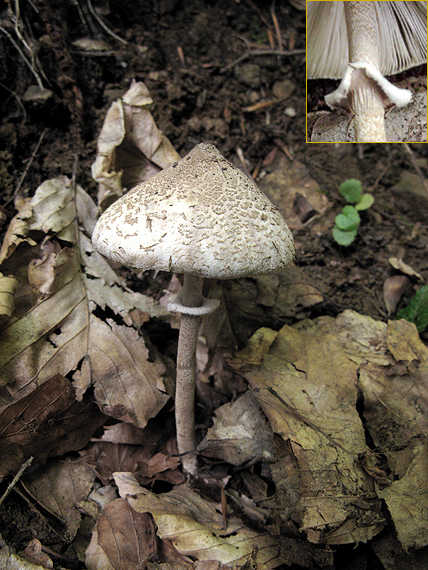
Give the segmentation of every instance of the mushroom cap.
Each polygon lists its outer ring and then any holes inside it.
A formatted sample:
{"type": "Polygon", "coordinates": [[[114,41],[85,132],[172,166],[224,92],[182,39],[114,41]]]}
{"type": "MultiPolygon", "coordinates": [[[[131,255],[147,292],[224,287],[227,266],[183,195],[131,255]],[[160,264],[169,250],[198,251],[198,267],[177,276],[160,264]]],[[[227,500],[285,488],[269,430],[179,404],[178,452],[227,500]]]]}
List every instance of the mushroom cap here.
{"type": "Polygon", "coordinates": [[[203,143],[198,145],[185,157],[133,189],[110,206],[99,218],[92,237],[93,245],[100,253],[122,264],[144,270],[153,269],[224,279],[276,272],[290,263],[294,256],[294,245],[291,232],[277,209],[253,182],[236,167],[226,160],[213,145],[203,143]]]}
{"type": "MultiPolygon", "coordinates": [[[[379,72],[384,75],[392,75],[421,64],[427,61],[427,1],[374,1],[378,26],[380,58],[379,72]]],[[[349,61],[348,48],[348,38],[344,12],[344,6],[342,1],[308,1],[307,6],[308,45],[307,54],[307,73],[309,79],[322,78],[338,79],[343,77],[349,61]]]]}

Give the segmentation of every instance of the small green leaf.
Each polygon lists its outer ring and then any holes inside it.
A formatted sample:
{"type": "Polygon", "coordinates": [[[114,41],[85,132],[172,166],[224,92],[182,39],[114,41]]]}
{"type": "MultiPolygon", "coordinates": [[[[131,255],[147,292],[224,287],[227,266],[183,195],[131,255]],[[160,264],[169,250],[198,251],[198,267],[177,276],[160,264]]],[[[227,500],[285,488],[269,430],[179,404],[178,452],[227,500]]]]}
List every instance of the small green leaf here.
{"type": "Polygon", "coordinates": [[[350,220],[359,226],[360,220],[361,222],[360,217],[357,210],[356,210],[354,206],[349,205],[345,205],[342,210],[342,214],[344,215],[350,220]]]}
{"type": "Polygon", "coordinates": [[[361,196],[361,197],[359,201],[354,207],[358,210],[364,210],[369,208],[373,205],[374,201],[374,197],[370,194],[366,193],[361,196]]]}
{"type": "Polygon", "coordinates": [[[339,188],[340,194],[345,198],[347,202],[352,203],[358,203],[362,195],[362,186],[360,181],[356,179],[348,179],[341,184],[339,188]]]}
{"type": "Polygon", "coordinates": [[[399,319],[404,319],[415,324],[417,328],[418,332],[423,332],[428,325],[428,284],[421,287],[412,298],[407,306],[398,312],[396,318],[399,319]]]}
{"type": "Polygon", "coordinates": [[[332,231],[333,237],[336,242],[340,245],[345,246],[349,246],[354,240],[357,234],[357,230],[344,231],[335,226],[332,231]]]}
{"type": "Polygon", "coordinates": [[[356,221],[347,216],[342,213],[342,214],[337,215],[335,219],[335,224],[340,230],[347,231],[353,230],[358,228],[359,223],[356,221]]]}

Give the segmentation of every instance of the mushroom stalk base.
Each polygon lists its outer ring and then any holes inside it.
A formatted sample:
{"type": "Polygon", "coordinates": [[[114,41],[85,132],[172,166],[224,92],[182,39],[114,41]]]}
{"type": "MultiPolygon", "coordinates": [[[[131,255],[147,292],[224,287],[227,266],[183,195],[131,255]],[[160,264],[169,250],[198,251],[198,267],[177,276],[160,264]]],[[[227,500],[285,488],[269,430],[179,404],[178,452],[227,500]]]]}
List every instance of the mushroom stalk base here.
{"type": "MultiPolygon", "coordinates": [[[[197,465],[195,451],[196,446],[195,429],[195,415],[194,411],[195,401],[196,348],[198,333],[201,317],[182,313],[177,356],[177,370],[175,404],[177,439],[178,450],[182,458],[183,470],[193,475],[197,472],[197,465]]],[[[203,278],[185,274],[181,300],[183,305],[189,307],[199,307],[202,303],[202,292],[203,278]]]]}

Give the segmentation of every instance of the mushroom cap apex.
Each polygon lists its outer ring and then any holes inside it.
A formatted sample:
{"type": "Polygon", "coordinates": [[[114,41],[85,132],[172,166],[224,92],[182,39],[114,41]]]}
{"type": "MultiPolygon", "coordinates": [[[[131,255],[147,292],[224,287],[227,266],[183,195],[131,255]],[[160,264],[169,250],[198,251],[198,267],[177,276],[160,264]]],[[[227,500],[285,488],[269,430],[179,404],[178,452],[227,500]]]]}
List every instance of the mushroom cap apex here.
{"type": "Polygon", "coordinates": [[[222,156],[215,146],[202,142],[183,158],[136,187],[120,198],[103,213],[96,224],[92,239],[94,247],[102,254],[124,265],[146,270],[153,269],[224,279],[276,272],[290,263],[294,256],[294,244],[290,230],[278,210],[261,191],[255,183],[222,156]]]}

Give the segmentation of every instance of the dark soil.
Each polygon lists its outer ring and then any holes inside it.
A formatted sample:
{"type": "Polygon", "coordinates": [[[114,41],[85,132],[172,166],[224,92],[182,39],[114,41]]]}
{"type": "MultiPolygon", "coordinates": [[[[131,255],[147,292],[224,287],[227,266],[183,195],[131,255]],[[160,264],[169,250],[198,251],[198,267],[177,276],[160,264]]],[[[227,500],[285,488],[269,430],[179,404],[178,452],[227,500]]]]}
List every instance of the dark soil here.
{"type": "MultiPolygon", "coordinates": [[[[285,153],[290,161],[302,161],[331,202],[330,216],[338,213],[343,205],[337,188],[346,178],[358,178],[375,197],[375,205],[362,215],[362,224],[356,241],[349,249],[338,246],[332,238],[331,227],[322,234],[300,229],[296,234],[296,264],[302,268],[312,284],[323,294],[324,300],[306,315],[312,317],[352,309],[381,321],[388,318],[383,296],[384,279],[395,272],[387,259],[403,256],[406,263],[426,279],[428,275],[428,195],[392,190],[404,170],[416,174],[415,163],[426,176],[427,145],[363,145],[305,144],[305,59],[303,54],[279,55],[270,3],[250,0],[156,0],[145,2],[111,0],[101,17],[109,30],[127,42],[122,44],[101,28],[86,2],[37,0],[21,4],[22,35],[33,43],[34,62],[16,33],[13,22],[14,3],[1,3],[5,33],[0,34],[0,104],[3,111],[0,127],[0,231],[2,237],[15,212],[14,199],[31,196],[41,182],[60,174],[72,176],[95,197],[97,184],[91,179],[90,166],[95,157],[97,137],[110,103],[125,92],[133,79],[145,82],[154,101],[152,111],[157,124],[183,157],[197,142],[213,142],[226,157],[235,162],[237,149],[241,149],[251,171],[259,167],[274,147],[285,153]],[[54,95],[47,103],[24,100],[28,87],[35,84],[34,69],[54,95]],[[274,86],[288,78],[295,89],[286,100],[255,110],[247,110],[258,101],[272,101],[274,86]],[[72,43],[83,37],[102,40],[112,48],[107,53],[85,52],[72,43]],[[275,43],[274,53],[269,53],[269,36],[275,43]],[[252,55],[263,47],[268,47],[266,55],[252,55]],[[27,66],[16,44],[31,64],[27,66]]],[[[283,0],[273,5],[286,52],[305,48],[305,14],[283,0]]],[[[26,501],[15,494],[16,512],[3,513],[2,527],[14,526],[6,539],[19,549],[34,535],[40,538],[50,531],[38,525],[39,516],[25,517],[26,501]]],[[[418,282],[411,278],[397,308],[404,307],[413,294],[418,282]]],[[[54,533],[46,543],[55,548],[58,538],[54,533]]],[[[337,568],[344,568],[342,550],[337,558],[337,568]]],[[[67,559],[63,567],[83,567],[67,559]]],[[[104,3],[93,1],[93,6],[100,11],[104,3]]]]}

